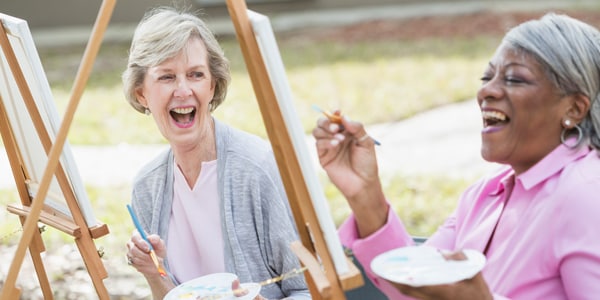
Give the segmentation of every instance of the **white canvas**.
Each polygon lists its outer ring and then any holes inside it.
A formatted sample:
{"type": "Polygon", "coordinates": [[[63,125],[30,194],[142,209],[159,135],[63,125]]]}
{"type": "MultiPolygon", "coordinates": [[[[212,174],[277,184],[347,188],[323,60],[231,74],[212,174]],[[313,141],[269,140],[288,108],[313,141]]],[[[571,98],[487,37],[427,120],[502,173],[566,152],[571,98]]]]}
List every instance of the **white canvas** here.
{"type": "MultiPolygon", "coordinates": [[[[28,185],[29,193],[33,199],[37,190],[36,186],[40,183],[47,164],[48,158],[36,131],[22,96],[10,68],[4,51],[0,51],[0,95],[7,109],[8,117],[26,169],[32,183],[28,185]]],[[[54,140],[60,125],[60,120],[50,88],[32,37],[26,21],[0,13],[0,18],[9,38],[9,40],[41,117],[44,125],[51,139],[54,140]]],[[[88,227],[93,227],[99,224],[95,217],[68,143],[65,143],[60,161],[65,171],[88,227]]],[[[54,177],[44,204],[67,215],[71,215],[57,181],[54,177]]],[[[8,170],[0,170],[2,172],[8,172],[8,170]]]]}

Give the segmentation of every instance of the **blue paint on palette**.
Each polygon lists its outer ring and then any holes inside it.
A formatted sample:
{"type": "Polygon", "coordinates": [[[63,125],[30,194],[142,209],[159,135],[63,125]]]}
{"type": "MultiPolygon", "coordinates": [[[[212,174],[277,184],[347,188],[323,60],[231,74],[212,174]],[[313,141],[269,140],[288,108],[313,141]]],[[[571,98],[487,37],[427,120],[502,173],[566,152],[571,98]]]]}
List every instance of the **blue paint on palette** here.
{"type": "Polygon", "coordinates": [[[398,256],[396,257],[392,257],[388,258],[388,261],[391,262],[404,262],[409,261],[409,257],[405,256],[398,256]]]}

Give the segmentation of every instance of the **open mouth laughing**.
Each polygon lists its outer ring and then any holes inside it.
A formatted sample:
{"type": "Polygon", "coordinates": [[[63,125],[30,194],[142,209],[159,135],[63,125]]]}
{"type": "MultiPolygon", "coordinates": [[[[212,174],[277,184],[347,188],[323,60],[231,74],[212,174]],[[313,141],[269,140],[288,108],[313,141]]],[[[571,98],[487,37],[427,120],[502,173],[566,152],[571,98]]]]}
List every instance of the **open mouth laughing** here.
{"type": "Polygon", "coordinates": [[[180,107],[178,108],[174,108],[170,110],[170,114],[173,119],[178,126],[182,127],[186,127],[192,124],[193,121],[195,116],[196,110],[194,107],[180,107]]]}
{"type": "Polygon", "coordinates": [[[506,125],[510,120],[507,115],[503,113],[498,111],[491,111],[485,110],[487,111],[482,111],[483,123],[484,129],[490,128],[493,127],[498,127],[506,125]]]}

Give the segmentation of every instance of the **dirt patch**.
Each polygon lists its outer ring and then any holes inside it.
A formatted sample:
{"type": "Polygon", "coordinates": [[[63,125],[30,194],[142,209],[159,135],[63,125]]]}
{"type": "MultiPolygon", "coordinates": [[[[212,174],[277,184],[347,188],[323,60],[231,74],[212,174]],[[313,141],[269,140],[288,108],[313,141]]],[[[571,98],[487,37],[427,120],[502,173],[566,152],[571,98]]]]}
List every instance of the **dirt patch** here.
{"type": "MultiPolygon", "coordinates": [[[[502,36],[509,29],[525,21],[543,16],[548,11],[508,12],[492,12],[488,11],[461,15],[433,16],[415,18],[400,20],[379,20],[360,23],[336,28],[299,31],[294,35],[302,35],[305,39],[322,40],[334,40],[342,42],[353,43],[359,41],[374,41],[388,39],[409,39],[467,37],[466,38],[484,35],[502,36]]],[[[599,11],[561,11],[556,13],[563,13],[600,28],[600,15],[599,11]]]]}

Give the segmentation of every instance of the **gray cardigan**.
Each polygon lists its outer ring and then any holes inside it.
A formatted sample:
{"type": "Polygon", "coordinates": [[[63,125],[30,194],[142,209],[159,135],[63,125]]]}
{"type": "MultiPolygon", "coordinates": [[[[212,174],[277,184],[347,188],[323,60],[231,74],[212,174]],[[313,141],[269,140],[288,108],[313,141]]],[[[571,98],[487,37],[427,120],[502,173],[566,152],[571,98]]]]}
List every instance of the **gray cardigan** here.
{"type": "MultiPolygon", "coordinates": [[[[299,261],[290,249],[289,244],[298,238],[293,218],[270,144],[258,137],[230,127],[214,119],[217,154],[218,191],[220,200],[225,263],[226,272],[236,273],[241,282],[259,282],[299,267],[299,261]]],[[[132,206],[146,232],[159,235],[163,240],[168,241],[167,235],[173,197],[173,174],[174,162],[172,150],[168,149],[142,168],[133,183],[132,206]]],[[[260,294],[271,299],[290,297],[294,299],[311,299],[303,276],[296,276],[280,283],[263,286],[260,294]]],[[[164,262],[168,271],[168,260],[164,262]]],[[[179,283],[171,276],[175,283],[179,283]]]]}

